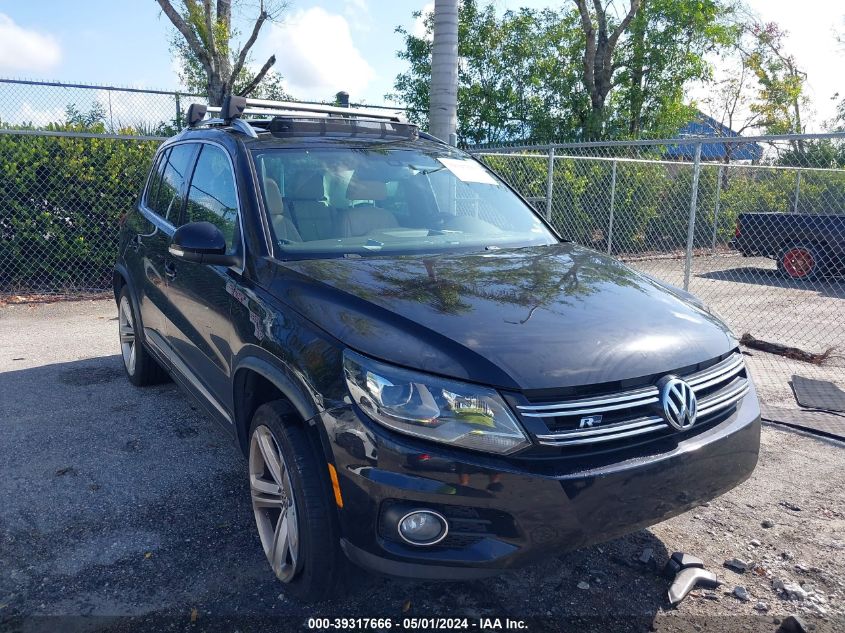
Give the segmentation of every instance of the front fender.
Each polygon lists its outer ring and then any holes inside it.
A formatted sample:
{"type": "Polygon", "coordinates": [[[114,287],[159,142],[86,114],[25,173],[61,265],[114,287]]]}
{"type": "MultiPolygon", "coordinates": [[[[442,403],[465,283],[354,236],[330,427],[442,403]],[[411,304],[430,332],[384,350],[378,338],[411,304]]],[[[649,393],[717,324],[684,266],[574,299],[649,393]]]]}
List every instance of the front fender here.
{"type": "Polygon", "coordinates": [[[283,360],[264,349],[255,345],[248,345],[240,350],[233,364],[233,398],[238,438],[242,448],[247,445],[249,420],[245,419],[242,405],[243,399],[238,397],[243,387],[243,371],[250,370],[261,376],[273,385],[290,403],[301,418],[313,426],[316,418],[322,409],[322,396],[301,377],[299,373],[283,360]]]}

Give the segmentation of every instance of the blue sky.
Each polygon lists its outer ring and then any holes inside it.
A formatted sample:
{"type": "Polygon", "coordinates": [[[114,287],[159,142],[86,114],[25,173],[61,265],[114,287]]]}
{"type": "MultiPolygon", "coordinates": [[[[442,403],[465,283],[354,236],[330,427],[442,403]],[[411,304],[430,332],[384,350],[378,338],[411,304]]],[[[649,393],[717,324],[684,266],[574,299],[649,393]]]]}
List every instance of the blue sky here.
{"type": "MultiPolygon", "coordinates": [[[[0,0],[0,14],[22,30],[46,38],[41,44],[44,60],[11,51],[4,56],[0,45],[0,76],[37,78],[138,87],[175,88],[178,84],[168,47],[171,25],[154,0],[85,0],[79,3],[68,0],[0,0]],[[49,56],[51,42],[59,48],[58,56],[49,56]]],[[[266,27],[255,48],[255,62],[263,62],[270,53],[275,53],[283,75],[290,78],[291,88],[296,97],[306,99],[326,98],[345,88],[357,99],[380,102],[384,93],[390,90],[394,76],[402,68],[394,54],[401,46],[401,39],[393,30],[399,24],[413,29],[412,12],[427,4],[405,0],[292,0],[280,24],[266,27]],[[323,68],[313,68],[315,62],[323,68]]],[[[0,30],[5,23],[0,16],[0,30]]]]}
{"type": "MultiPolygon", "coordinates": [[[[168,48],[171,26],[154,0],[0,0],[0,76],[171,89],[179,85],[168,48]]],[[[277,65],[295,98],[324,99],[345,88],[354,99],[380,104],[402,66],[395,54],[403,42],[393,29],[400,24],[411,30],[415,29],[412,11],[432,6],[432,0],[291,0],[282,22],[266,29],[255,48],[255,63],[262,63],[271,52],[277,54],[277,65]]],[[[808,11],[796,12],[794,0],[748,0],[763,19],[776,21],[790,31],[789,47],[808,72],[809,93],[813,99],[816,122],[830,116],[833,110],[832,96],[837,92],[845,97],[845,75],[840,72],[845,53],[835,42],[834,29],[845,30],[845,10],[839,1],[807,0],[808,11]]],[[[523,6],[539,7],[569,4],[564,0],[494,0],[501,10],[523,6]]],[[[256,4],[253,0],[244,0],[247,6],[256,4]]]]}

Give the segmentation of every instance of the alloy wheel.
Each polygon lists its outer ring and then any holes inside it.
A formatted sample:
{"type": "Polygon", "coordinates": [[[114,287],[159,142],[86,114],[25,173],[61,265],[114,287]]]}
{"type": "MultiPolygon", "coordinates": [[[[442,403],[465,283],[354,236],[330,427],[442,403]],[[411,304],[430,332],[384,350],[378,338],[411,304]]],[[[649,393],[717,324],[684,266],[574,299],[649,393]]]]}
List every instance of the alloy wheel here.
{"type": "Polygon", "coordinates": [[[249,474],[252,503],[260,539],[266,556],[276,576],[284,582],[291,582],[299,568],[299,530],[296,505],[289,472],[277,441],[268,427],[262,425],[255,428],[250,441],[249,460],[249,474]]]}
{"type": "Polygon", "coordinates": [[[119,324],[119,338],[123,360],[127,371],[131,376],[135,373],[137,353],[136,346],[136,337],[132,313],[132,309],[128,299],[125,296],[120,299],[118,320],[119,324]]]}

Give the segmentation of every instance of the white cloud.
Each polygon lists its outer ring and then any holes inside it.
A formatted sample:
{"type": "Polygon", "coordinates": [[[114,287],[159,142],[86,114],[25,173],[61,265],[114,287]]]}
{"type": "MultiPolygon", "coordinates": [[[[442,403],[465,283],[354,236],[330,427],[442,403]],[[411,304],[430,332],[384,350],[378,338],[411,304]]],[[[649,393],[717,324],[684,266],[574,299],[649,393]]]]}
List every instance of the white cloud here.
{"type": "Polygon", "coordinates": [[[367,0],[344,0],[344,13],[347,18],[350,25],[353,29],[363,32],[370,32],[372,25],[372,21],[367,0]]]}
{"type": "Polygon", "coordinates": [[[375,76],[375,71],[363,57],[353,42],[348,21],[341,15],[332,14],[319,7],[315,7],[297,12],[282,25],[272,25],[263,47],[270,53],[275,53],[277,58],[276,69],[284,76],[286,89],[297,99],[323,99],[331,97],[338,91],[343,90],[349,92],[354,100],[365,91],[367,86],[375,76]]]}
{"type": "Polygon", "coordinates": [[[428,2],[423,7],[421,11],[421,15],[417,18],[415,20],[411,31],[412,35],[418,38],[423,38],[430,39],[431,36],[427,34],[425,22],[429,15],[434,12],[434,2],[428,2]]]}
{"type": "Polygon", "coordinates": [[[66,118],[64,108],[60,107],[48,108],[37,108],[32,106],[28,101],[24,101],[20,106],[16,112],[6,119],[4,119],[6,123],[17,125],[31,124],[35,126],[45,126],[51,123],[63,123],[66,118]]]}
{"type": "Polygon", "coordinates": [[[7,15],[0,13],[0,70],[4,71],[25,72],[35,72],[49,70],[55,67],[61,60],[61,49],[56,39],[51,35],[24,28],[18,25],[7,15]]]}

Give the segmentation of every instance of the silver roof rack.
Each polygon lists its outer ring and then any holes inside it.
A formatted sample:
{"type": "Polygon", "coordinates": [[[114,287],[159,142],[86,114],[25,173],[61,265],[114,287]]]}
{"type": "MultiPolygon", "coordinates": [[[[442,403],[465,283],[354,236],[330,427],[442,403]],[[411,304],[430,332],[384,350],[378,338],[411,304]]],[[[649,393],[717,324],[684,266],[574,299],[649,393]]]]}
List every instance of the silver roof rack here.
{"type": "Polygon", "coordinates": [[[236,96],[227,96],[220,107],[201,104],[191,104],[187,112],[188,128],[202,126],[228,125],[253,138],[258,138],[258,130],[242,118],[246,116],[277,117],[284,113],[309,117],[317,114],[330,118],[335,117],[352,118],[363,121],[375,121],[407,124],[406,120],[397,113],[389,114],[367,110],[307,103],[276,101],[257,99],[248,99],[236,96]],[[206,113],[218,114],[215,118],[204,119],[206,113]]]}
{"type": "MultiPolygon", "coordinates": [[[[253,115],[266,116],[278,115],[282,112],[331,115],[383,120],[395,122],[406,122],[398,113],[388,113],[376,112],[362,108],[350,108],[316,104],[255,99],[246,99],[246,104],[241,116],[253,115]]],[[[208,112],[218,112],[222,109],[209,107],[208,112]]]]}

